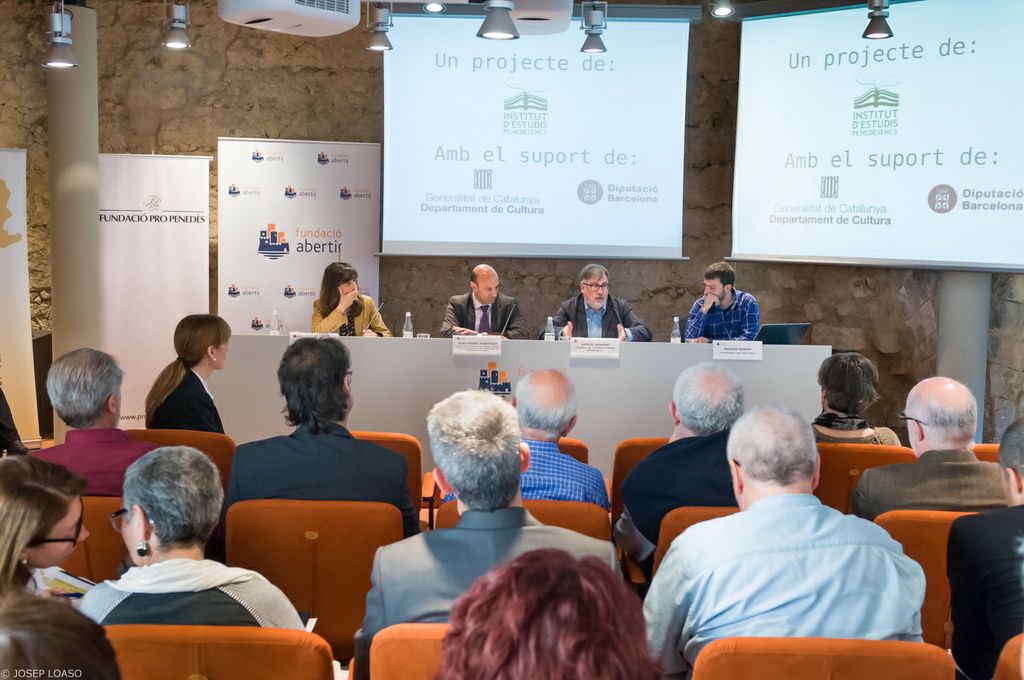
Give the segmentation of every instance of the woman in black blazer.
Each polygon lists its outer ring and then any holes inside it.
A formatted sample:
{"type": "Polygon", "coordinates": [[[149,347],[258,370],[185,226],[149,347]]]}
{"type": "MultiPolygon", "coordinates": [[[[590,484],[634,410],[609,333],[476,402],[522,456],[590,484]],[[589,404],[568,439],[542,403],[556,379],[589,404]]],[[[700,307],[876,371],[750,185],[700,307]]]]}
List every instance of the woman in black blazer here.
{"type": "Polygon", "coordinates": [[[178,323],[173,337],[177,358],[163,369],[154,383],[146,399],[146,424],[149,429],[180,429],[224,433],[220,417],[206,383],[213,371],[222,369],[227,359],[231,330],[226,321],[214,314],[188,315],[178,323]]]}

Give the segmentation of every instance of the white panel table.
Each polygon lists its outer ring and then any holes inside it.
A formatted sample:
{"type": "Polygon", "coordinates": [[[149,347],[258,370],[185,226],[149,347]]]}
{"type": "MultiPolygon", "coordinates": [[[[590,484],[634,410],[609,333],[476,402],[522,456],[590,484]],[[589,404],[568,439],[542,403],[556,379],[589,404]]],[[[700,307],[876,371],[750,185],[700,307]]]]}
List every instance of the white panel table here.
{"type": "MultiPolygon", "coordinates": [[[[576,386],[579,409],[578,423],[572,434],[590,445],[590,462],[610,477],[615,445],[624,438],[668,436],[672,428],[667,406],[677,374],[686,367],[713,358],[710,345],[655,343],[623,343],[618,359],[570,359],[568,343],[527,340],[502,342],[502,357],[453,357],[450,339],[361,338],[344,339],[352,355],[354,407],[348,422],[351,429],[405,432],[417,437],[424,446],[424,470],[433,468],[426,428],[426,415],[432,405],[457,390],[478,388],[489,362],[496,366],[487,376],[488,383],[502,370],[507,383],[504,391],[514,390],[519,378],[529,372],[545,368],[565,369],[576,386]]],[[[240,443],[291,432],[283,414],[284,404],[275,373],[288,341],[288,336],[234,335],[227,368],[213,374],[210,384],[227,433],[240,443]]],[[[723,361],[743,379],[746,405],[785,404],[797,410],[810,422],[820,411],[820,391],[816,378],[819,364],[832,353],[829,346],[764,346],[762,361],[723,361]]]]}

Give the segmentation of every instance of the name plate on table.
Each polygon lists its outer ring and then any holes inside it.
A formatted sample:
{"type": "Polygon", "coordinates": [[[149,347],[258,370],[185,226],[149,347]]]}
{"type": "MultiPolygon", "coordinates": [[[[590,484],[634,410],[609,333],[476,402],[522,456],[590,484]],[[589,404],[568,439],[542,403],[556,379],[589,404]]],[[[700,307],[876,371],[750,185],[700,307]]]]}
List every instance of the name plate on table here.
{"type": "Polygon", "coordinates": [[[456,356],[500,356],[502,352],[502,337],[498,335],[452,335],[452,353],[456,356]]]}
{"type": "Polygon", "coordinates": [[[734,360],[761,361],[763,354],[762,342],[758,341],[717,340],[713,342],[713,360],[734,360]]]}
{"type": "Polygon", "coordinates": [[[570,347],[570,358],[585,358],[618,359],[619,353],[620,341],[616,338],[604,338],[572,337],[570,347]]]}

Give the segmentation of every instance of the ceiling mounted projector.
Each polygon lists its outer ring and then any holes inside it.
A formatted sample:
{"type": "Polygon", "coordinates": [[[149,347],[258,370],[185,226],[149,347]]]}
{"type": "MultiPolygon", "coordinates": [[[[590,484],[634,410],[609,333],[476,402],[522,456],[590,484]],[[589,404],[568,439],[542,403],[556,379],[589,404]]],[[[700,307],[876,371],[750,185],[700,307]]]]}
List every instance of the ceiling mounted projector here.
{"type": "Polygon", "coordinates": [[[218,15],[226,22],[267,31],[311,37],[324,37],[339,34],[358,26],[360,22],[360,0],[218,0],[218,15]]]}

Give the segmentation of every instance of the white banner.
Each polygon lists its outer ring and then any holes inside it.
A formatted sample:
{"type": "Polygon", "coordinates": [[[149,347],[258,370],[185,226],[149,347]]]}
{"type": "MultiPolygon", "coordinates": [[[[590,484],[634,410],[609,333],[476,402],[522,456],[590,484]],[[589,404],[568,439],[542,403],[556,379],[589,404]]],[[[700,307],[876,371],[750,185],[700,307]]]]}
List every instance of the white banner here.
{"type": "Polygon", "coordinates": [[[0,385],[9,403],[22,441],[28,442],[39,439],[39,433],[34,376],[28,270],[26,160],[26,151],[19,149],[0,149],[0,291],[0,314],[3,330],[0,334],[0,385]]]}
{"type": "MultiPolygon", "coordinates": [[[[312,303],[317,299],[323,270],[332,261],[347,261],[359,271],[360,291],[377,299],[379,268],[375,253],[379,251],[381,144],[224,139],[218,142],[218,311],[236,333],[268,333],[273,313],[277,312],[284,331],[310,331],[312,303]]],[[[388,320],[387,309],[381,315],[388,320]]]]}
{"type": "Polygon", "coordinates": [[[179,320],[189,314],[209,312],[209,156],[99,155],[100,182],[100,250],[103,261],[101,270],[103,350],[114,355],[126,374],[122,388],[121,428],[145,428],[145,398],[159,371],[175,358],[172,335],[179,320]]]}

